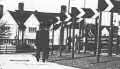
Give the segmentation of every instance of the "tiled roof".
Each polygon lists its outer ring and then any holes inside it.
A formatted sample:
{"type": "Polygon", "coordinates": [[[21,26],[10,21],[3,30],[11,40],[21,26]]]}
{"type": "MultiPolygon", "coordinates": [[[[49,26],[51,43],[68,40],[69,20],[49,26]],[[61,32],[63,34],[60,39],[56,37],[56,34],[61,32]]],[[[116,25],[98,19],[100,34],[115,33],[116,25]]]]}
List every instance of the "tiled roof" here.
{"type": "Polygon", "coordinates": [[[18,25],[21,25],[23,22],[23,25],[28,18],[29,18],[32,13],[31,11],[23,11],[22,13],[19,11],[9,11],[13,18],[14,18],[18,25]]]}

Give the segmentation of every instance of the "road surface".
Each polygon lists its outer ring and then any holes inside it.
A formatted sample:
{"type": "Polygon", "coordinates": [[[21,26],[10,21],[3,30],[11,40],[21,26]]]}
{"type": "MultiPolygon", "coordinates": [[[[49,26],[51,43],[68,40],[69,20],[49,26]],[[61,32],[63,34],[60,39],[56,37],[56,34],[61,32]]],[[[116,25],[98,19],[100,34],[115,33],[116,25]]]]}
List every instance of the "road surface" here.
{"type": "Polygon", "coordinates": [[[32,54],[0,54],[0,69],[78,69],[80,68],[76,68],[62,65],[56,64],[57,63],[47,62],[43,63],[41,59],[40,62],[37,62],[35,58],[32,54]]]}

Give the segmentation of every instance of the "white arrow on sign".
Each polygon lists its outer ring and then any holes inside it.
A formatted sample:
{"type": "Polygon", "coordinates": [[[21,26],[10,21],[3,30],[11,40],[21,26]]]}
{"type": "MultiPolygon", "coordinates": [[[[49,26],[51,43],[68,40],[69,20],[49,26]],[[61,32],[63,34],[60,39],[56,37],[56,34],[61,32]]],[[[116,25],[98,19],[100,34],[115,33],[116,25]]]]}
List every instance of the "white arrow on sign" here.
{"type": "Polygon", "coordinates": [[[55,17],[59,20],[55,23],[57,24],[60,24],[61,22],[60,17],[55,17]]]}
{"type": "Polygon", "coordinates": [[[114,6],[110,0],[105,0],[105,1],[108,5],[108,7],[103,11],[110,11],[114,6]]]}
{"type": "Polygon", "coordinates": [[[85,13],[83,10],[83,9],[79,8],[81,9],[77,9],[80,11],[80,14],[76,17],[79,18],[76,22],[80,22],[84,19],[82,18],[81,17],[86,14],[85,13]]]}
{"type": "Polygon", "coordinates": [[[99,15],[98,11],[95,9],[91,8],[95,14],[95,15],[91,17],[93,18],[97,18],[99,15]]]}
{"type": "Polygon", "coordinates": [[[80,18],[75,22],[81,22],[83,19],[84,18],[80,18]]]}
{"type": "Polygon", "coordinates": [[[80,13],[77,17],[77,18],[81,18],[84,14],[85,16],[85,11],[84,13],[83,9],[79,8],[81,9],[77,9],[81,12],[80,13]]]}
{"type": "Polygon", "coordinates": [[[72,18],[68,13],[64,13],[68,16],[67,17],[65,20],[66,22],[70,20],[72,18]]]}
{"type": "Polygon", "coordinates": [[[90,32],[89,30],[88,34],[90,37],[95,36],[92,32],[90,28],[90,32]]]}
{"type": "Polygon", "coordinates": [[[73,22],[68,22],[67,25],[69,25],[73,22]]]}

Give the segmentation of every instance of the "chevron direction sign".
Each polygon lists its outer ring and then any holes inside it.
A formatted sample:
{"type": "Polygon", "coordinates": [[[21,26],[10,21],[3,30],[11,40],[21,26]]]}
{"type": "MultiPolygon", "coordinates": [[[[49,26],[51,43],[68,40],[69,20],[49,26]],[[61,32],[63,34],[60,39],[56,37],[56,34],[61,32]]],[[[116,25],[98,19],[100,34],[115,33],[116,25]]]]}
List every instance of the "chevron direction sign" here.
{"type": "Polygon", "coordinates": [[[112,11],[110,10],[114,7],[110,0],[98,0],[98,9],[101,11],[112,11]]]}
{"type": "Polygon", "coordinates": [[[92,8],[77,8],[77,7],[73,7],[71,8],[71,13],[67,15],[66,17],[69,17],[67,19],[68,22],[71,22],[72,18],[75,17],[76,18],[76,22],[81,22],[83,20],[83,18],[95,18],[98,17],[99,14],[98,14],[98,11],[96,9],[92,9],[92,8]],[[69,16],[68,16],[69,15],[69,16]],[[69,21],[68,20],[69,20],[69,21]]]}
{"type": "Polygon", "coordinates": [[[95,15],[95,12],[90,8],[82,8],[82,10],[86,13],[81,17],[84,18],[90,18],[95,15]]]}
{"type": "Polygon", "coordinates": [[[111,0],[111,1],[114,6],[112,10],[110,11],[116,12],[120,12],[120,0],[111,0]]]}
{"type": "Polygon", "coordinates": [[[96,18],[99,16],[99,13],[97,9],[93,9],[91,8],[94,13],[95,14],[91,17],[95,19],[96,18]]]}
{"type": "Polygon", "coordinates": [[[98,0],[98,9],[101,11],[105,11],[116,12],[120,12],[120,0],[98,0]]]}
{"type": "Polygon", "coordinates": [[[79,9],[75,7],[72,7],[74,12],[73,14],[71,13],[72,18],[73,16],[73,15],[77,17],[78,18],[96,18],[98,15],[98,11],[96,9],[86,8],[81,8],[79,9]]]}
{"type": "Polygon", "coordinates": [[[67,17],[65,20],[66,22],[70,20],[72,17],[67,13],[65,13],[67,17]]]}

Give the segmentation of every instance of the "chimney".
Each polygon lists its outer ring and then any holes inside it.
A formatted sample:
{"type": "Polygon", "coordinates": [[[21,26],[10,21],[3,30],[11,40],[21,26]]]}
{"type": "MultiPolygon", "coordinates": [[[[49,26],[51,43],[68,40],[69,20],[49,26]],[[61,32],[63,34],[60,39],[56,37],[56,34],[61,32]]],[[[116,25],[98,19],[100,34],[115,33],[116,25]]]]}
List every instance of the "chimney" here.
{"type": "Polygon", "coordinates": [[[18,8],[18,10],[23,11],[24,11],[24,3],[19,3],[18,8]]]}

